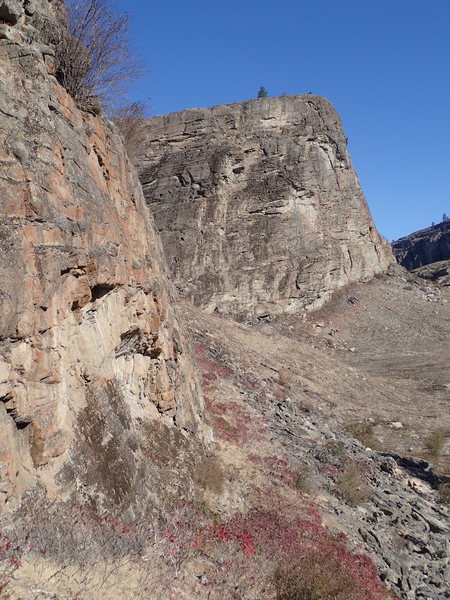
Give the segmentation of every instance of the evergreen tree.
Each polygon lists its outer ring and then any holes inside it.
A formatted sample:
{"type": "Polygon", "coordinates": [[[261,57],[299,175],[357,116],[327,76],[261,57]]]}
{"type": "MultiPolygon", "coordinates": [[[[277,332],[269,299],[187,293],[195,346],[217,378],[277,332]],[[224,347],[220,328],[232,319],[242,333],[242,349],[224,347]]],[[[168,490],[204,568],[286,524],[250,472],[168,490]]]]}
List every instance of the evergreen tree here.
{"type": "Polygon", "coordinates": [[[267,91],[264,86],[261,86],[259,89],[258,93],[257,98],[264,98],[268,97],[268,95],[267,91]]]}
{"type": "Polygon", "coordinates": [[[444,222],[444,221],[448,220],[448,218],[446,214],[447,213],[443,213],[442,221],[444,222]]]}

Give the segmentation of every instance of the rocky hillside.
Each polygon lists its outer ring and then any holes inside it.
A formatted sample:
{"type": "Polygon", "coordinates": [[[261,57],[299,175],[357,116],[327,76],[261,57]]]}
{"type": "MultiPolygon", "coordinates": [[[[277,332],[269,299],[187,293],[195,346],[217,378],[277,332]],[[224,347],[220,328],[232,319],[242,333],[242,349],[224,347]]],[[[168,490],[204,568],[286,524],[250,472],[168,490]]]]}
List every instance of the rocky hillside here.
{"type": "Polygon", "coordinates": [[[448,597],[449,396],[450,290],[420,279],[393,263],[390,249],[377,234],[349,160],[339,119],[327,101],[313,96],[268,99],[159,117],[143,123],[147,143],[140,159],[142,181],[164,243],[169,269],[139,182],[114,125],[103,117],[80,109],[55,77],[54,51],[42,35],[60,16],[60,1],[0,0],[0,304],[0,598],[11,600],[158,600],[165,598],[224,600],[272,600],[306,596],[312,600],[441,600],[448,597]],[[171,286],[169,270],[183,298],[180,303],[171,286]]]}
{"type": "MultiPolygon", "coordinates": [[[[388,276],[341,290],[330,304],[302,320],[289,315],[250,327],[185,307],[203,376],[208,417],[214,429],[218,451],[228,475],[226,502],[245,505],[248,510],[273,511],[280,516],[281,535],[291,542],[296,518],[317,512],[334,539],[345,536],[349,548],[363,548],[378,567],[380,575],[398,595],[409,600],[450,598],[448,587],[448,508],[435,502],[439,481],[428,461],[413,456],[425,456],[428,436],[439,428],[450,430],[449,399],[450,379],[445,358],[450,350],[449,339],[443,339],[437,348],[435,339],[441,323],[450,315],[449,292],[438,292],[430,305],[427,296],[433,287],[418,280],[406,282],[401,273],[392,273],[388,276]],[[402,328],[406,331],[403,340],[397,331],[402,328]],[[361,443],[351,439],[348,434],[356,436],[361,443]]],[[[331,568],[326,543],[321,550],[321,560],[331,568]]],[[[261,535],[256,518],[250,530],[256,538],[261,535]]],[[[444,470],[449,468],[450,449],[447,443],[444,470]]],[[[320,546],[321,534],[317,529],[313,535],[320,546]]],[[[366,583],[370,581],[370,569],[365,570],[366,583]]],[[[389,598],[381,592],[373,598],[389,598]]]]}
{"type": "Polygon", "coordinates": [[[338,116],[327,100],[311,95],[262,99],[206,109],[192,109],[147,120],[145,124],[145,149],[138,161],[145,197],[161,237],[172,277],[182,297],[207,310],[242,320],[254,321],[278,313],[297,313],[302,310],[316,308],[328,300],[334,290],[354,281],[368,280],[393,260],[389,247],[376,231],[346,149],[346,139],[338,116]]]}
{"type": "Polygon", "coordinates": [[[393,251],[398,262],[403,266],[410,271],[429,264],[450,260],[450,218],[442,222],[425,229],[415,232],[392,243],[393,251]]]}
{"type": "Polygon", "coordinates": [[[449,286],[450,284],[450,259],[448,260],[440,261],[428,264],[413,270],[413,273],[424,279],[427,279],[435,282],[440,285],[449,286]]]}
{"type": "MultiPolygon", "coordinates": [[[[29,590],[43,590],[57,598],[90,600],[97,596],[108,599],[208,598],[212,600],[278,600],[272,577],[281,560],[289,569],[302,556],[300,584],[311,590],[311,579],[332,598],[343,600],[443,600],[448,597],[448,509],[439,499],[439,487],[445,479],[434,474],[426,445],[439,428],[450,428],[448,354],[449,292],[409,275],[399,267],[385,275],[341,289],[320,312],[312,312],[300,318],[288,314],[251,326],[210,315],[186,303],[181,312],[202,378],[205,401],[205,418],[215,434],[210,456],[192,470],[197,487],[194,503],[186,502],[185,488],[160,525],[129,519],[111,522],[92,524],[76,512],[75,535],[84,534],[78,553],[69,547],[73,540],[54,525],[44,527],[56,542],[47,541],[45,558],[33,554],[15,574],[13,599],[35,600],[29,590]],[[105,557],[101,544],[114,539],[114,552],[105,557]],[[93,545],[92,531],[101,543],[93,545]],[[92,567],[93,548],[98,554],[92,567]]],[[[155,455],[152,446],[148,457],[170,474],[177,457],[186,460],[180,440],[169,438],[165,451],[155,455]]],[[[450,457],[448,442],[432,460],[445,469],[450,457]]],[[[42,548],[41,538],[32,531],[31,540],[42,548]]]]}
{"type": "Polygon", "coordinates": [[[148,427],[176,425],[191,436],[201,437],[202,396],[171,302],[164,260],[137,178],[128,161],[120,138],[108,120],[80,111],[54,77],[53,49],[45,45],[40,35],[55,18],[55,4],[49,0],[37,2],[11,0],[0,2],[0,164],[1,170],[0,309],[0,512],[15,507],[26,491],[41,489],[51,498],[88,497],[99,507],[113,504],[132,511],[143,511],[155,490],[142,485],[151,473],[142,460],[148,427]]]}

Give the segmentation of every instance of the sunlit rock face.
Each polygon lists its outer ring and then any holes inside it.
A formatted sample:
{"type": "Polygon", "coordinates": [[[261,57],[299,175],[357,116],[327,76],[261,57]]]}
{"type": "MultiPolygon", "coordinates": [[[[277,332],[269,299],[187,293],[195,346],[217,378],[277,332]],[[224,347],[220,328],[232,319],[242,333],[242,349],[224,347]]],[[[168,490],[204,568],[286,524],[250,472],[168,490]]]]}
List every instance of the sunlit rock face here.
{"type": "Polygon", "coordinates": [[[145,123],[145,149],[140,158],[140,176],[146,199],[161,235],[169,267],[182,296],[207,310],[225,314],[240,320],[251,320],[282,312],[295,312],[318,307],[329,298],[334,290],[351,282],[366,280],[385,268],[393,258],[387,243],[377,233],[348,154],[340,119],[329,102],[318,96],[304,95],[262,99],[206,109],[193,109],[149,119],[145,123]]]}
{"type": "Polygon", "coordinates": [[[97,505],[112,503],[139,511],[154,490],[147,482],[144,430],[155,421],[168,427],[178,426],[188,437],[201,438],[202,398],[171,303],[170,292],[160,246],[136,176],[113,125],[106,120],[80,111],[54,77],[52,49],[40,42],[40,28],[56,17],[55,4],[46,0],[39,3],[8,1],[0,2],[0,86],[0,176],[1,180],[0,267],[0,511],[16,505],[26,491],[38,488],[50,497],[67,498],[80,492],[95,499],[97,505]]]}
{"type": "Polygon", "coordinates": [[[411,270],[431,264],[450,260],[450,219],[447,218],[441,222],[428,228],[418,231],[397,240],[392,243],[392,248],[398,262],[407,269],[411,270]]]}

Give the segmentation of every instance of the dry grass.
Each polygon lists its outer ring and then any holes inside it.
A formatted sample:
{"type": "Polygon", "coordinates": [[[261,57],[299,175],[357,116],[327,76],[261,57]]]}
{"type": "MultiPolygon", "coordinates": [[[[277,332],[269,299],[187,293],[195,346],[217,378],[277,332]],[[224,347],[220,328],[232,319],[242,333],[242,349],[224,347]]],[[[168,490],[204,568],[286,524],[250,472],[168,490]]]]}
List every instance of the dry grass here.
{"type": "Polygon", "coordinates": [[[300,565],[280,563],[275,572],[274,579],[277,600],[357,600],[358,596],[356,584],[348,574],[344,572],[342,567],[336,560],[326,559],[320,554],[311,554],[302,560],[300,565]]]}
{"type": "Polygon", "coordinates": [[[450,484],[441,484],[438,489],[439,497],[441,503],[450,505],[450,484]]]}
{"type": "Polygon", "coordinates": [[[353,422],[348,424],[345,428],[345,430],[348,434],[357,439],[365,446],[370,448],[374,450],[380,450],[382,449],[380,441],[376,437],[373,430],[374,426],[371,422],[353,422]]]}
{"type": "Polygon", "coordinates": [[[224,474],[221,466],[218,460],[213,458],[204,458],[197,466],[193,476],[194,484],[203,489],[211,492],[219,496],[223,492],[224,484],[224,474]]]}
{"type": "Polygon", "coordinates": [[[442,428],[438,428],[429,434],[425,442],[425,446],[427,451],[429,455],[435,458],[441,455],[447,439],[450,435],[450,432],[446,429],[442,428]]]}
{"type": "Polygon", "coordinates": [[[311,469],[307,466],[303,466],[296,474],[294,478],[294,487],[306,494],[310,494],[312,489],[312,476],[311,469]]]}
{"type": "Polygon", "coordinates": [[[354,462],[350,462],[345,465],[344,469],[337,478],[335,491],[339,497],[352,506],[357,506],[369,500],[373,493],[366,480],[360,466],[354,462]]]}

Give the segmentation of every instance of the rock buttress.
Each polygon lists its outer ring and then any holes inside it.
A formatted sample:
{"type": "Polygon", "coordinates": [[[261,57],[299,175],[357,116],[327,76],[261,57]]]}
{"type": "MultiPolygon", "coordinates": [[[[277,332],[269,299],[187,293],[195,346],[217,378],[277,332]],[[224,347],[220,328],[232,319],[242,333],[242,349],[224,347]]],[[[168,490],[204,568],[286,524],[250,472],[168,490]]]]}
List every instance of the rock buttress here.
{"type": "Polygon", "coordinates": [[[51,497],[66,498],[80,490],[100,505],[112,503],[139,511],[154,491],[146,483],[143,431],[154,421],[169,427],[176,425],[194,439],[200,437],[202,398],[172,306],[162,253],[137,178],[128,161],[120,138],[109,121],[81,112],[53,76],[52,49],[38,42],[39,25],[54,17],[54,3],[44,0],[37,5],[13,0],[10,4],[10,20],[0,25],[0,176],[1,180],[0,267],[0,510],[15,506],[25,492],[40,486],[51,497]]]}
{"type": "Polygon", "coordinates": [[[320,97],[306,95],[262,99],[206,109],[193,109],[153,118],[145,122],[145,149],[140,159],[140,176],[146,199],[161,235],[166,256],[175,282],[182,296],[208,311],[226,314],[240,320],[250,320],[282,312],[296,312],[317,307],[330,298],[333,290],[351,282],[369,279],[394,260],[388,245],[377,233],[346,149],[346,141],[339,118],[329,102],[320,97]]]}

